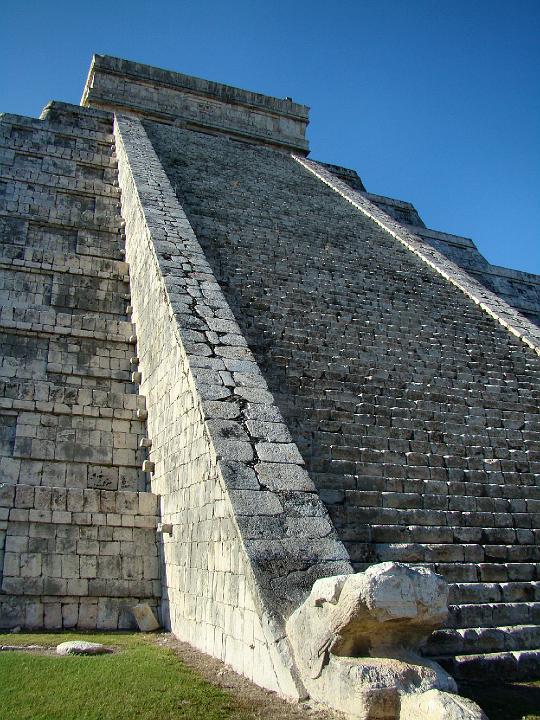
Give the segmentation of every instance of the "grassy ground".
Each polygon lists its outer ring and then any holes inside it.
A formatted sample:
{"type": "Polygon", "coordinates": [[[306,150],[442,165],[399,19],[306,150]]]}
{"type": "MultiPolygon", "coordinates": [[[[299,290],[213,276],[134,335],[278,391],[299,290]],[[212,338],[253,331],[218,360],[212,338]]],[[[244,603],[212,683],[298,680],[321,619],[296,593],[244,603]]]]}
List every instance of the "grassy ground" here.
{"type": "MultiPolygon", "coordinates": [[[[250,720],[255,716],[245,713],[226,692],[209,684],[180,662],[170,650],[157,646],[152,637],[141,635],[109,633],[105,635],[95,634],[84,638],[119,649],[115,654],[94,657],[74,656],[65,657],[9,651],[0,653],[0,720],[174,720],[250,720]]],[[[35,644],[54,646],[60,642],[83,637],[80,633],[73,635],[65,633],[60,636],[43,634],[0,635],[0,645],[35,644]]]]}
{"type": "MultiPolygon", "coordinates": [[[[75,656],[59,657],[52,650],[33,653],[12,651],[0,652],[0,720],[256,720],[297,720],[304,718],[326,720],[334,716],[311,711],[307,708],[283,703],[244,681],[235,682],[234,673],[223,670],[225,666],[179,643],[167,643],[166,636],[125,633],[27,634],[0,634],[0,645],[38,645],[53,648],[61,642],[78,638],[102,643],[115,649],[115,654],[92,657],[75,656]],[[219,678],[226,681],[228,690],[216,686],[219,678]]],[[[491,720],[540,720],[540,681],[532,684],[462,685],[459,692],[474,700],[485,710],[491,720]]]]}

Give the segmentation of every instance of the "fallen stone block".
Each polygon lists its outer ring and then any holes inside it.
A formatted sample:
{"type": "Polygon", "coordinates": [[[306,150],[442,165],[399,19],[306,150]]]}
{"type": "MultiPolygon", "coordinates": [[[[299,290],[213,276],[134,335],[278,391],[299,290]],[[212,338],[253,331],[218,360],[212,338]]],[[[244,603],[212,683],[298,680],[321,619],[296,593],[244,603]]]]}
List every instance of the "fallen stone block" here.
{"type": "Polygon", "coordinates": [[[143,632],[151,632],[159,629],[160,625],[155,616],[152,610],[148,604],[142,603],[133,607],[132,611],[140,631],[143,632]]]}
{"type": "Polygon", "coordinates": [[[76,640],[74,641],[70,641],[59,644],[56,648],[56,653],[59,655],[94,655],[107,654],[112,652],[112,650],[102,644],[89,642],[81,640],[76,640]]]}

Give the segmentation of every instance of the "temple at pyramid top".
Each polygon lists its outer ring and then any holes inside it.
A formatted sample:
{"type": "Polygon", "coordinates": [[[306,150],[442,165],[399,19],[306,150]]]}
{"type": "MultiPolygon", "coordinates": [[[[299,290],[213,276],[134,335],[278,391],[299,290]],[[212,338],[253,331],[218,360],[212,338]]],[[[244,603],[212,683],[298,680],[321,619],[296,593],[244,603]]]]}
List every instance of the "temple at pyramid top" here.
{"type": "Polygon", "coordinates": [[[268,145],[307,154],[309,147],[305,135],[308,122],[309,107],[294,102],[289,98],[276,98],[195,77],[109,56],[94,55],[80,105],[134,115],[181,127],[217,134],[223,134],[248,142],[268,145]]]}

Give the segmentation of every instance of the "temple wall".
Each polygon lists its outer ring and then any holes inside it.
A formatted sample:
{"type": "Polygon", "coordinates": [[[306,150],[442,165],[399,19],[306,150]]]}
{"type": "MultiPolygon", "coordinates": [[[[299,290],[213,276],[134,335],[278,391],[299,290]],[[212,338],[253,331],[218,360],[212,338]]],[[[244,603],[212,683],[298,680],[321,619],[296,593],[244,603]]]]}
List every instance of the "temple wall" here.
{"type": "Polygon", "coordinates": [[[47,109],[42,120],[4,114],[0,121],[0,360],[0,627],[113,629],[134,627],[130,608],[142,600],[157,608],[160,591],[158,554],[155,531],[158,519],[156,497],[147,491],[141,465],[146,454],[138,445],[147,432],[136,411],[144,409],[144,401],[131,381],[132,325],[125,311],[129,301],[129,269],[121,255],[122,241],[111,115],[56,103],[47,109]]]}

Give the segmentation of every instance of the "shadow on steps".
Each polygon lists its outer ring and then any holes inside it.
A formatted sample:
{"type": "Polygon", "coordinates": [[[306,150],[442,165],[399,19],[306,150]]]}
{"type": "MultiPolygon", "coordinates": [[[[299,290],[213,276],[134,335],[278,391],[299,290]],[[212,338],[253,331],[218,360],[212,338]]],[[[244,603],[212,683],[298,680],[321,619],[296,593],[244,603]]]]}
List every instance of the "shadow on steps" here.
{"type": "Polygon", "coordinates": [[[459,683],[459,693],[464,696],[477,702],[491,720],[540,720],[540,680],[528,683],[501,683],[496,685],[475,683],[459,683]]]}

